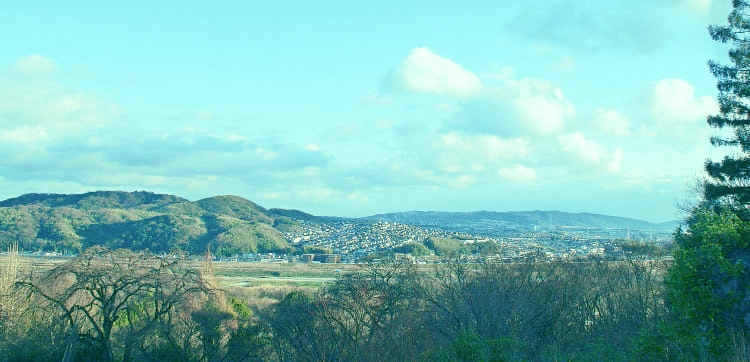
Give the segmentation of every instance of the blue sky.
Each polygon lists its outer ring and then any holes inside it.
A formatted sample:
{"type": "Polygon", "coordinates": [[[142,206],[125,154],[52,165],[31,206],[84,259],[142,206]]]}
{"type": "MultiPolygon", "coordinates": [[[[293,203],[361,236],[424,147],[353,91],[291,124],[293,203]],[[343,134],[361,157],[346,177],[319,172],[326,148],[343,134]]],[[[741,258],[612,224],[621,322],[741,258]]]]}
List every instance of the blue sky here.
{"type": "Polygon", "coordinates": [[[0,200],[31,192],[74,193],[97,190],[147,190],[195,199],[223,194],[237,194],[267,207],[297,208],[318,215],[357,216],[408,210],[472,211],[553,210],[601,213],[663,222],[681,216],[676,205],[689,197],[691,185],[702,175],[702,162],[730,151],[711,148],[705,116],[716,111],[715,82],[705,64],[710,59],[725,61],[728,47],[711,41],[706,26],[723,23],[730,8],[730,0],[492,1],[433,1],[402,2],[301,1],[183,2],[141,2],[113,3],[97,1],[19,2],[4,5],[0,25],[0,172],[0,200]]]}

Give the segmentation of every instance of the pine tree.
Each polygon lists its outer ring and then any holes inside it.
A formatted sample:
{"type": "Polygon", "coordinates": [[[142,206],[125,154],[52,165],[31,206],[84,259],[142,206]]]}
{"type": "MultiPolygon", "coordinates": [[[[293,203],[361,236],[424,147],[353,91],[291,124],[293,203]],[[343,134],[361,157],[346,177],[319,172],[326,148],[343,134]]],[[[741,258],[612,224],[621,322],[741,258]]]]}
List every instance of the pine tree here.
{"type": "Polygon", "coordinates": [[[728,17],[728,24],[723,26],[711,26],[708,31],[714,40],[724,43],[730,43],[734,46],[729,52],[730,64],[721,64],[710,60],[709,65],[712,74],[717,78],[718,98],[721,113],[707,117],[708,124],[715,128],[733,130],[732,135],[725,137],[712,137],[711,142],[714,146],[729,146],[738,147],[740,151],[717,162],[706,160],[705,169],[709,177],[704,184],[704,198],[710,204],[728,206],[745,220],[750,220],[750,17],[750,3],[746,0],[733,0],[733,8],[728,17]]]}
{"type": "Polygon", "coordinates": [[[688,355],[701,355],[706,359],[729,359],[736,351],[732,350],[733,342],[750,336],[750,0],[733,0],[733,8],[728,17],[727,25],[709,27],[709,33],[714,40],[724,43],[731,43],[733,47],[729,52],[730,65],[709,62],[710,70],[717,79],[719,114],[707,117],[709,126],[728,131],[724,136],[712,137],[711,142],[714,146],[731,146],[737,151],[718,162],[706,161],[705,167],[708,177],[704,184],[704,202],[694,209],[686,221],[688,230],[678,229],[675,235],[674,261],[667,277],[667,301],[675,321],[671,329],[683,351],[688,355]]]}

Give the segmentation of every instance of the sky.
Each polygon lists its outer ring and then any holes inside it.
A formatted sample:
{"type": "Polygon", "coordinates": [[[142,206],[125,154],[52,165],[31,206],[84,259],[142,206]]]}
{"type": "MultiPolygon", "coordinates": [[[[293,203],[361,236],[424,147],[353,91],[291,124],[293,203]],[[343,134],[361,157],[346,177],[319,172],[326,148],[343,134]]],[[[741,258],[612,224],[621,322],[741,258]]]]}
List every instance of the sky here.
{"type": "Polygon", "coordinates": [[[148,191],[171,194],[194,200],[217,195],[239,195],[266,207],[292,208],[318,215],[356,217],[397,211],[506,211],[553,210],[600,213],[659,222],[680,218],[679,205],[690,199],[705,161],[735,151],[710,147],[706,116],[717,112],[715,80],[706,66],[709,59],[726,62],[729,46],[711,41],[707,26],[726,23],[730,0],[486,1],[182,1],[114,2],[70,0],[4,3],[0,23],[0,200],[32,192],[75,193],[100,190],[148,191]]]}

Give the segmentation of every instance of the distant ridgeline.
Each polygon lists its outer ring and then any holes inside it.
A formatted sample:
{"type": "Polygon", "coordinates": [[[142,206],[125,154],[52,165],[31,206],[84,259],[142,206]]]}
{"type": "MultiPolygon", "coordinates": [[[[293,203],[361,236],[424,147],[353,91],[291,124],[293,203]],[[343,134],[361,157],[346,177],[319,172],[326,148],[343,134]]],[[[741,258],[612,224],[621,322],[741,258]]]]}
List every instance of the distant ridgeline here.
{"type": "Polygon", "coordinates": [[[540,211],[492,212],[488,211],[466,212],[450,212],[416,211],[373,215],[366,219],[400,223],[428,227],[438,227],[472,234],[485,229],[491,230],[520,228],[560,226],[590,228],[629,229],[635,230],[673,233],[681,222],[674,221],[659,223],[653,223],[636,219],[588,213],[573,213],[557,211],[540,211]]]}
{"type": "Polygon", "coordinates": [[[5,250],[17,240],[21,249],[28,251],[53,251],[65,253],[75,253],[94,245],[102,245],[112,248],[125,248],[135,250],[149,250],[155,253],[167,253],[177,248],[190,253],[201,254],[209,247],[216,256],[264,252],[289,252],[292,248],[285,240],[281,233],[297,230],[299,222],[294,220],[310,220],[316,217],[294,210],[266,209],[252,202],[237,196],[217,196],[193,202],[176,196],[142,192],[99,191],[82,194],[29,194],[0,202],[0,250],[5,250]]]}

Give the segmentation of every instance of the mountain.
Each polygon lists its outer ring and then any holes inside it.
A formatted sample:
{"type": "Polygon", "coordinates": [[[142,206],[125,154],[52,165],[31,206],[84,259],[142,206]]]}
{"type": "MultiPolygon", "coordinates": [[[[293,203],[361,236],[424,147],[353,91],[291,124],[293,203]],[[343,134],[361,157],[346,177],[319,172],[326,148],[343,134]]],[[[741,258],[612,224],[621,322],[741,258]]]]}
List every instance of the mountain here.
{"type": "Polygon", "coordinates": [[[4,250],[12,243],[17,241],[23,250],[75,253],[94,245],[104,245],[112,248],[147,249],[155,253],[170,252],[176,248],[192,253],[203,253],[208,247],[216,255],[222,256],[255,252],[286,252],[292,249],[283,237],[282,232],[295,230],[299,223],[287,215],[305,214],[294,210],[289,211],[279,210],[272,212],[252,202],[237,196],[217,196],[193,202],[176,196],[148,192],[98,191],[81,194],[28,194],[18,197],[0,201],[0,250],[4,250]]]}
{"type": "Polygon", "coordinates": [[[436,227],[457,230],[463,228],[473,228],[480,224],[487,226],[522,228],[531,228],[535,226],[549,227],[554,226],[567,226],[596,228],[629,229],[645,231],[672,232],[679,225],[678,221],[662,223],[653,223],[646,221],[628,218],[588,213],[572,213],[557,211],[537,211],[523,212],[491,212],[487,211],[467,212],[451,212],[417,211],[381,214],[371,216],[364,218],[369,220],[384,221],[421,226],[436,227]]]}
{"type": "Polygon", "coordinates": [[[144,210],[170,204],[189,201],[176,196],[160,194],[143,191],[130,192],[116,191],[98,191],[81,194],[44,194],[36,193],[26,194],[19,197],[0,201],[0,207],[10,207],[22,205],[43,205],[49,207],[70,207],[81,209],[120,208],[125,209],[135,208],[144,210]]]}

